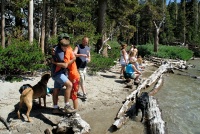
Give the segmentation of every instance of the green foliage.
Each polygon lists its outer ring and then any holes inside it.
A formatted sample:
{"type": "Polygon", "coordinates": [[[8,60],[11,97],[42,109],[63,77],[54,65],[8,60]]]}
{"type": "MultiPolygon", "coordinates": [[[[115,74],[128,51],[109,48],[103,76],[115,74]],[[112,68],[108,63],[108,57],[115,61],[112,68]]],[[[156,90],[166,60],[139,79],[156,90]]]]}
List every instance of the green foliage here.
{"type": "Polygon", "coordinates": [[[96,71],[101,71],[109,69],[110,67],[115,65],[115,62],[114,61],[118,60],[118,59],[120,55],[120,46],[118,42],[114,41],[110,42],[107,43],[111,46],[112,49],[110,50],[108,50],[108,57],[104,57],[100,54],[94,53],[96,52],[91,51],[91,61],[92,62],[88,63],[89,70],[93,73],[98,72],[96,71]]]}
{"type": "Polygon", "coordinates": [[[147,45],[142,45],[138,46],[139,55],[144,56],[154,56],[162,58],[168,58],[175,59],[188,60],[193,56],[193,52],[192,51],[187,49],[183,47],[169,46],[159,45],[159,51],[157,53],[153,52],[153,50],[154,46],[151,44],[145,44],[147,45]]]}
{"type": "Polygon", "coordinates": [[[31,46],[28,41],[12,40],[13,43],[4,49],[0,49],[0,60],[1,58],[0,65],[0,74],[12,75],[16,75],[25,73],[29,71],[30,72],[44,67],[44,55],[43,55],[41,50],[37,44],[35,43],[34,42],[31,46]]]}

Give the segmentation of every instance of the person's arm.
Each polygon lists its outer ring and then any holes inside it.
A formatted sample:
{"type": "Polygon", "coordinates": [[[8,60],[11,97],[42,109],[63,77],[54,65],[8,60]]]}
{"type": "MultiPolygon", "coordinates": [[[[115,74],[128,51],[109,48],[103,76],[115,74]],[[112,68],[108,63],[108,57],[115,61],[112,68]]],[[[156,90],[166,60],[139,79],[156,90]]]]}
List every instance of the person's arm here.
{"type": "Polygon", "coordinates": [[[90,62],[91,60],[91,56],[89,51],[88,55],[87,59],[88,58],[87,62],[90,62]]]}
{"type": "Polygon", "coordinates": [[[63,63],[59,62],[57,62],[52,59],[52,63],[56,65],[57,66],[61,67],[62,68],[67,68],[68,67],[68,63],[63,62],[65,63],[61,62],[63,63]]]}
{"type": "Polygon", "coordinates": [[[78,48],[77,45],[74,49],[74,53],[76,57],[82,57],[80,56],[87,57],[87,54],[78,54],[78,48]]]}
{"type": "MultiPolygon", "coordinates": [[[[73,51],[70,51],[70,58],[69,63],[68,61],[64,61],[68,63],[68,65],[68,66],[72,64],[74,61],[75,63],[76,57],[73,51]]],[[[69,52],[69,51],[68,50],[68,52],[69,52]]]]}
{"type": "Polygon", "coordinates": [[[135,69],[133,70],[139,74],[140,74],[142,73],[138,70],[137,69],[135,66],[135,65],[132,64],[132,68],[135,69]]]}

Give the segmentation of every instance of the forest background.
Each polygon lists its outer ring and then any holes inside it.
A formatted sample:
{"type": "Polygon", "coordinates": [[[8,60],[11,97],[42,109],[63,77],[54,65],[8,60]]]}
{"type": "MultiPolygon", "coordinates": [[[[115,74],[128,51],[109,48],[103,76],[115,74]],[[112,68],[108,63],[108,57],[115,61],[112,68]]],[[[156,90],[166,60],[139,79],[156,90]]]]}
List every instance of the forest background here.
{"type": "MultiPolygon", "coordinates": [[[[168,46],[176,45],[177,46],[182,46],[193,51],[194,56],[200,56],[199,50],[200,42],[200,20],[199,16],[200,12],[199,0],[181,0],[180,2],[176,1],[154,0],[104,0],[36,0],[24,0],[20,1],[12,0],[1,0],[1,42],[0,55],[1,59],[0,70],[0,74],[18,74],[40,68],[47,60],[49,56],[49,48],[50,48],[57,43],[57,35],[64,32],[70,34],[72,46],[80,43],[83,36],[89,36],[91,51],[99,55],[96,58],[109,57],[108,53],[108,41],[116,41],[119,43],[114,43],[118,48],[120,43],[134,44],[138,46],[143,45],[150,44],[154,45],[154,51],[155,53],[159,52],[159,46],[163,45],[168,46]],[[29,66],[30,60],[32,64],[29,66]]],[[[114,60],[118,59],[118,55],[111,52],[115,58],[114,60]]]]}

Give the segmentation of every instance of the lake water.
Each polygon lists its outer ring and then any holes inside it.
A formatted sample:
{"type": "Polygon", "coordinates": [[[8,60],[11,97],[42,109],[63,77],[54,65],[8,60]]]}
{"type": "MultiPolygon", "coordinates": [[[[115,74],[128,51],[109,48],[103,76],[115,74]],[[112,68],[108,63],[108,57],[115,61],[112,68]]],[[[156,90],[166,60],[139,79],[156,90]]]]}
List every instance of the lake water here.
{"type": "MultiPolygon", "coordinates": [[[[163,87],[154,96],[157,100],[160,108],[162,111],[162,117],[165,122],[166,122],[167,130],[168,134],[200,134],[200,79],[195,79],[189,76],[179,75],[178,74],[178,73],[187,74],[179,71],[175,71],[175,74],[168,74],[164,76],[164,80],[163,87]]],[[[199,76],[200,76],[200,60],[192,60],[187,62],[196,65],[196,67],[194,68],[190,68],[187,70],[183,70],[192,75],[199,76]]]]}

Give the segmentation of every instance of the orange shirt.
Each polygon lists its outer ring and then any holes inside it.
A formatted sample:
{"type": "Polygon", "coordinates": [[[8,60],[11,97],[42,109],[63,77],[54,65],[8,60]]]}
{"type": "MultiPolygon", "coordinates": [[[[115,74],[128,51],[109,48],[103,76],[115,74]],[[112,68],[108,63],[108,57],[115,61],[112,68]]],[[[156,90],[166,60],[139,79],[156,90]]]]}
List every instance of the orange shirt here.
{"type": "MultiPolygon", "coordinates": [[[[70,81],[73,81],[75,79],[79,79],[80,77],[79,73],[77,69],[76,63],[75,60],[72,64],[68,65],[69,72],[68,73],[69,76],[68,77],[70,81]]],[[[66,51],[65,54],[64,58],[64,62],[68,63],[71,59],[73,59],[75,55],[74,56],[73,49],[70,47],[72,46],[68,46],[66,51]]]]}

